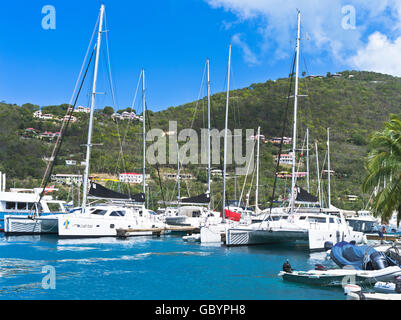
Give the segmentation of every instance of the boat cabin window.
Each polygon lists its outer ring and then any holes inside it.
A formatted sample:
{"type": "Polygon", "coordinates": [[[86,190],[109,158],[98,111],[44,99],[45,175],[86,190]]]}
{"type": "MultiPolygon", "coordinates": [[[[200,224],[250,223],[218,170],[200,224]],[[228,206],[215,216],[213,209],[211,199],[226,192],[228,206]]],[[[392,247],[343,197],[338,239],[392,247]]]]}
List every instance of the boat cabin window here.
{"type": "Polygon", "coordinates": [[[298,219],[301,220],[305,220],[306,218],[306,216],[302,216],[298,219]]]}
{"type": "Polygon", "coordinates": [[[6,209],[9,210],[15,210],[16,204],[15,202],[6,202],[6,209]]]}
{"type": "Polygon", "coordinates": [[[47,203],[48,207],[51,212],[54,212],[61,211],[60,205],[57,203],[47,203]]]}
{"type": "Polygon", "coordinates": [[[94,211],[90,214],[99,215],[105,215],[107,212],[107,210],[98,209],[94,211]]]}
{"type": "Polygon", "coordinates": [[[27,203],[28,207],[27,205],[27,210],[35,210],[35,203],[27,203]]]}
{"type": "Polygon", "coordinates": [[[110,216],[121,216],[121,217],[125,216],[125,211],[114,211],[110,213],[110,216]]]}
{"type": "Polygon", "coordinates": [[[318,217],[309,217],[309,221],[311,222],[322,223],[326,223],[326,218],[318,217]]]}
{"type": "Polygon", "coordinates": [[[192,217],[200,217],[201,216],[201,212],[199,211],[193,211],[192,213],[192,217]]]}
{"type": "Polygon", "coordinates": [[[335,223],[334,218],[329,218],[329,223],[335,223]]]}
{"type": "Polygon", "coordinates": [[[17,202],[17,210],[26,210],[27,204],[26,202],[17,202]]]}

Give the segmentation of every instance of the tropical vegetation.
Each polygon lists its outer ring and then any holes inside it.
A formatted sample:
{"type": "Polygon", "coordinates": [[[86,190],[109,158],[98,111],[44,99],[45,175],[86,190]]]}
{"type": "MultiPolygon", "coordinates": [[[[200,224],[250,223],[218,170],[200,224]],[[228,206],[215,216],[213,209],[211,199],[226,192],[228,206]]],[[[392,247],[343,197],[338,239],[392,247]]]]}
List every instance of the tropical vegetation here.
{"type": "Polygon", "coordinates": [[[401,117],[392,114],[389,121],[384,124],[384,129],[376,132],[372,136],[370,142],[371,151],[370,151],[366,161],[366,169],[368,173],[363,184],[363,190],[366,192],[374,192],[371,205],[373,213],[377,216],[381,216],[383,221],[388,222],[394,214],[397,214],[397,225],[401,219],[401,117]]]}

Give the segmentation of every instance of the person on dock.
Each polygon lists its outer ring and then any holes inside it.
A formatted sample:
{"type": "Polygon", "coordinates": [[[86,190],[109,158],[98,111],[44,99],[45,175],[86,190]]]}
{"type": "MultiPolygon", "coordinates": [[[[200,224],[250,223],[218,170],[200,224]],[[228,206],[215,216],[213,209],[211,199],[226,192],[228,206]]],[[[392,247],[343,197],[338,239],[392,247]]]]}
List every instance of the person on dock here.
{"type": "Polygon", "coordinates": [[[388,233],[387,232],[386,227],[385,225],[382,225],[379,231],[379,236],[381,244],[383,244],[384,236],[384,234],[388,233]]]}
{"type": "Polygon", "coordinates": [[[283,271],[288,273],[292,273],[292,268],[290,264],[288,258],[285,263],[283,265],[283,271]]]}

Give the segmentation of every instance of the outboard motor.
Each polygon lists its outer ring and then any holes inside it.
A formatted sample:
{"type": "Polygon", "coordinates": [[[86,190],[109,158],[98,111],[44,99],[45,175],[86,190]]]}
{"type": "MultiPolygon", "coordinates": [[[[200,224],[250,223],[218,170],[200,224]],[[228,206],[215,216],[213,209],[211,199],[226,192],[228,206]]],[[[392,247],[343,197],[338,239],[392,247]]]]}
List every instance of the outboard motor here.
{"type": "Polygon", "coordinates": [[[386,268],[389,266],[388,263],[386,256],[381,252],[375,252],[370,255],[370,261],[374,270],[378,270],[386,268]]]}
{"type": "Polygon", "coordinates": [[[324,250],[327,251],[332,249],[333,245],[333,243],[329,241],[326,241],[324,244],[324,250]]]}
{"type": "Polygon", "coordinates": [[[401,293],[401,277],[397,277],[395,280],[395,292],[397,293],[401,293]]]}

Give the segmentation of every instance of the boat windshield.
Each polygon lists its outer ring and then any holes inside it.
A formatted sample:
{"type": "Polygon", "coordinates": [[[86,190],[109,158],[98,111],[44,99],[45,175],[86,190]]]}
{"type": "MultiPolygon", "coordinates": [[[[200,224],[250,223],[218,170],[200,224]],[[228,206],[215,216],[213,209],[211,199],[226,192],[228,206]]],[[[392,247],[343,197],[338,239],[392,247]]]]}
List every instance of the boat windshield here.
{"type": "Polygon", "coordinates": [[[123,211],[114,211],[110,213],[110,216],[123,216],[121,217],[125,216],[125,213],[127,212],[123,211]]]}
{"type": "Polygon", "coordinates": [[[107,210],[98,209],[94,211],[90,214],[97,215],[105,215],[107,212],[107,210]]]}

